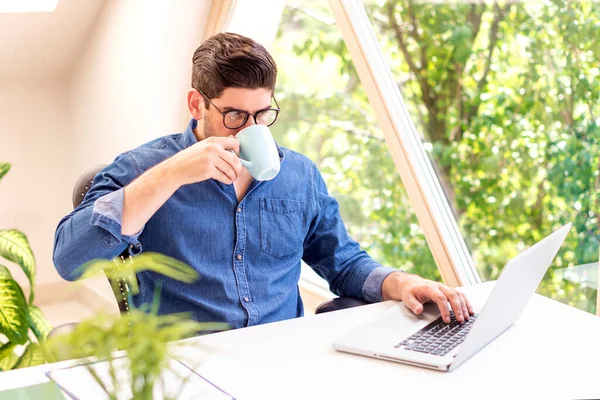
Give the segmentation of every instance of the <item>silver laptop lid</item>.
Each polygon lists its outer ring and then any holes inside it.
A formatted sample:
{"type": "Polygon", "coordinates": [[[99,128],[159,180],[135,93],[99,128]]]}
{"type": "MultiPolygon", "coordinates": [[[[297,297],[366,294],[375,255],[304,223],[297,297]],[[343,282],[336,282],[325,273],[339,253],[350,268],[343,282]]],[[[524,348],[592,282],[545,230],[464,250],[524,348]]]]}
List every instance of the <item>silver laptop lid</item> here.
{"type": "Polygon", "coordinates": [[[452,363],[450,369],[454,369],[511,326],[519,317],[538,286],[555,256],[560,248],[570,229],[572,224],[568,223],[547,237],[521,253],[506,264],[494,288],[452,363]]]}

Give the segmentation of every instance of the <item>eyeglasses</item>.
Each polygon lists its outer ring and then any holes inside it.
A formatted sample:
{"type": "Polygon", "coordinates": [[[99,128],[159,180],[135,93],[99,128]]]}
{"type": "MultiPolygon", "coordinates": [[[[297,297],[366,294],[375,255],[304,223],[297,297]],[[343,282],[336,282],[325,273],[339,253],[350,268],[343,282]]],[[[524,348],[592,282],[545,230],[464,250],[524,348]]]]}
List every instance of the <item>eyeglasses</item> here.
{"type": "Polygon", "coordinates": [[[198,90],[202,95],[223,117],[223,123],[226,128],[231,129],[237,129],[245,125],[249,117],[252,116],[256,124],[271,126],[276,120],[280,111],[279,105],[273,95],[273,98],[277,107],[276,108],[263,109],[254,114],[251,114],[245,111],[239,110],[233,110],[223,111],[212,102],[202,90],[198,89],[198,90]]]}

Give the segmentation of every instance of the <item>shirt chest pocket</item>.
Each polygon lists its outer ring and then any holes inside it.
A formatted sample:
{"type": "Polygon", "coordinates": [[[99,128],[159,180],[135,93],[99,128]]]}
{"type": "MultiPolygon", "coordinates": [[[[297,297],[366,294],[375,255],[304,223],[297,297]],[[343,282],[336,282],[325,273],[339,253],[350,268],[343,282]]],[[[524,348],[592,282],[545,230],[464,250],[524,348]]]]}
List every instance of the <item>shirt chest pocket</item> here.
{"type": "Polygon", "coordinates": [[[302,253],[303,249],[304,235],[305,230],[304,225],[304,210],[305,206],[303,202],[298,200],[260,198],[260,237],[261,251],[277,258],[288,258],[302,253]]]}

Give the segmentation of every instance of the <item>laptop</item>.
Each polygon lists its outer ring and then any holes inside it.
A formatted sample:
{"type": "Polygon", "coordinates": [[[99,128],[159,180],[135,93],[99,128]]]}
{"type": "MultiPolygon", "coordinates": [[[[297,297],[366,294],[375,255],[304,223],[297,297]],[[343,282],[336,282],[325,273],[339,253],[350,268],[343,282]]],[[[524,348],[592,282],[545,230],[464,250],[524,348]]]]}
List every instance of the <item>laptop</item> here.
{"type": "Polygon", "coordinates": [[[356,354],[443,371],[449,371],[456,368],[513,325],[520,315],[538,286],[565,239],[571,227],[570,222],[550,235],[519,254],[506,264],[490,295],[479,313],[460,324],[453,316],[451,324],[444,323],[435,304],[427,304],[422,314],[417,316],[400,303],[395,305],[370,322],[359,326],[333,341],[333,348],[339,351],[356,354]]]}

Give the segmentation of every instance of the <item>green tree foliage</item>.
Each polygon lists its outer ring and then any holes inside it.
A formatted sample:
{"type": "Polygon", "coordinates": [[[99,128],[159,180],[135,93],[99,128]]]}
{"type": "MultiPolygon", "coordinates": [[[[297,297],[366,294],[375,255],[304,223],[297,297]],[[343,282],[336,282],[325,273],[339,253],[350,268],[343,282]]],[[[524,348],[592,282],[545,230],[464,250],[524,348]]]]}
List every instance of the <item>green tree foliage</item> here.
{"type": "MultiPolygon", "coordinates": [[[[600,109],[600,48],[595,39],[600,29],[600,3],[587,1],[549,0],[539,2],[447,3],[388,0],[364,2],[367,13],[405,102],[433,162],[445,192],[483,279],[496,279],[506,260],[568,221],[575,225],[538,292],[589,311],[594,311],[596,292],[563,280],[555,269],[598,261],[599,226],[598,216],[600,109]]],[[[382,136],[327,3],[290,1],[283,16],[274,53],[280,70],[278,93],[283,112],[273,131],[281,143],[308,155],[321,168],[331,192],[339,199],[350,233],[380,262],[436,279],[440,278],[382,136]]]]}

